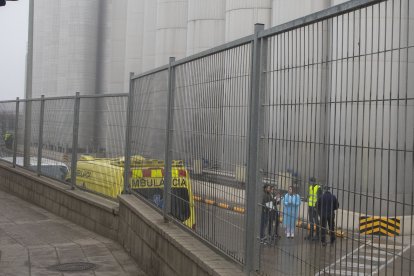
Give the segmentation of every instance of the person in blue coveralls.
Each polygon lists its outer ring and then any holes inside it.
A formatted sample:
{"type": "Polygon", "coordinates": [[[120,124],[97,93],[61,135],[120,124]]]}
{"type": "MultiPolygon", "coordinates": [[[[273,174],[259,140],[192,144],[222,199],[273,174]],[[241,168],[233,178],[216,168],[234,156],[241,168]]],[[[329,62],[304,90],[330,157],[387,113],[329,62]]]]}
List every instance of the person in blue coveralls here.
{"type": "Polygon", "coordinates": [[[294,193],[293,188],[294,187],[290,186],[289,185],[288,192],[283,198],[283,224],[286,230],[286,237],[289,238],[294,238],[295,226],[297,222],[301,200],[299,195],[294,193]]]}

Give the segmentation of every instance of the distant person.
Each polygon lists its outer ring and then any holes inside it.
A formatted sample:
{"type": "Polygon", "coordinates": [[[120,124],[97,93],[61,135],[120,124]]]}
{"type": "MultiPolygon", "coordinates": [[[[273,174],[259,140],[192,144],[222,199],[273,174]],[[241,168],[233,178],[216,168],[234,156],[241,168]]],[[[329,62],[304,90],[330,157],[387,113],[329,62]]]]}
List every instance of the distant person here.
{"type": "Polygon", "coordinates": [[[300,207],[301,200],[299,195],[294,193],[292,185],[288,187],[288,193],[284,196],[282,201],[283,203],[283,224],[286,230],[286,237],[288,238],[292,238],[294,237],[295,227],[297,222],[299,210],[299,205],[300,207]]]}
{"type": "Polygon", "coordinates": [[[13,145],[13,136],[10,132],[6,132],[3,136],[3,139],[5,143],[6,148],[8,149],[12,149],[13,145]]]}
{"type": "Polygon", "coordinates": [[[277,207],[280,203],[280,194],[276,192],[276,190],[274,186],[272,186],[271,189],[270,193],[272,200],[272,207],[269,212],[269,222],[268,233],[270,238],[272,239],[276,239],[280,236],[278,235],[279,219],[279,212],[277,207]]]}
{"type": "Polygon", "coordinates": [[[322,190],[320,186],[314,177],[309,178],[308,198],[308,218],[310,226],[310,232],[308,236],[304,239],[311,240],[315,240],[313,241],[319,240],[319,233],[320,235],[318,212],[316,206],[316,204],[318,199],[322,194],[322,190]],[[314,237],[314,228],[316,225],[316,234],[314,237]]]}
{"type": "Polygon", "coordinates": [[[336,238],[335,233],[335,212],[339,207],[339,203],[336,197],[329,191],[329,187],[325,185],[323,195],[318,199],[317,203],[317,207],[319,214],[321,218],[321,241],[323,246],[326,246],[326,238],[327,224],[329,225],[329,229],[330,239],[331,244],[334,243],[336,238]]]}
{"type": "Polygon", "coordinates": [[[272,198],[270,193],[271,189],[270,185],[266,184],[265,184],[263,189],[262,210],[261,218],[260,231],[260,242],[263,244],[267,243],[266,242],[265,235],[265,231],[268,225],[269,219],[269,212],[272,206],[272,198]]]}

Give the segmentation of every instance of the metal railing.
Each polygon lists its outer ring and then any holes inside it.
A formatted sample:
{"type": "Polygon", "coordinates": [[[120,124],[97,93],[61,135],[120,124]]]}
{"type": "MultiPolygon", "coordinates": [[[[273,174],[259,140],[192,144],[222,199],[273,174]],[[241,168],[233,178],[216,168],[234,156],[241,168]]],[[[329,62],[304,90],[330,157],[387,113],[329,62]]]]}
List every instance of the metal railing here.
{"type": "Polygon", "coordinates": [[[383,273],[405,275],[413,274],[412,248],[414,197],[413,179],[414,85],[411,81],[414,28],[411,24],[414,4],[407,0],[354,0],[267,30],[259,23],[255,28],[255,34],[180,60],[170,59],[169,64],[138,76],[130,75],[130,94],[46,98],[0,102],[1,133],[4,138],[0,146],[1,158],[87,190],[76,179],[77,160],[83,155],[123,160],[123,192],[132,192],[156,206],[149,196],[130,189],[131,156],[140,156],[163,162],[164,182],[162,211],[165,219],[182,224],[172,215],[171,202],[184,201],[195,206],[195,227],[189,230],[210,245],[244,266],[246,273],[257,271],[264,274],[299,275],[367,275],[383,273]],[[335,213],[335,233],[320,222],[333,219],[321,213],[314,232],[326,232],[338,237],[328,246],[318,241],[304,240],[310,233],[309,212],[315,211],[307,203],[310,178],[315,178],[322,190],[326,186],[339,202],[339,208],[335,213]],[[182,160],[188,172],[194,199],[182,197],[171,189],[172,160],[182,160]],[[263,192],[264,185],[271,185],[280,196],[278,212],[268,211],[268,195],[263,192]],[[71,177],[63,177],[52,170],[41,170],[53,163],[71,171],[71,177]],[[291,208],[286,193],[290,186],[299,197],[300,206],[291,208]],[[294,239],[284,237],[283,231],[293,221],[294,239]],[[4,139],[7,132],[12,135],[12,141],[4,139]],[[278,233],[273,229],[283,220],[278,233]]]}

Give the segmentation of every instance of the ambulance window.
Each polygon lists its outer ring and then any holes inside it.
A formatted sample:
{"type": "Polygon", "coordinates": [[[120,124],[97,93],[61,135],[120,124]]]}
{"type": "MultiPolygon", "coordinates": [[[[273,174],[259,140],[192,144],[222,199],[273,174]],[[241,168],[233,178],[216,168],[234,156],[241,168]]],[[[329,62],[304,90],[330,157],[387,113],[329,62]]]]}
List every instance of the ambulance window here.
{"type": "Polygon", "coordinates": [[[65,179],[67,175],[68,171],[67,167],[56,165],[42,165],[41,168],[41,173],[47,176],[61,180],[65,180],[65,179]]]}
{"type": "Polygon", "coordinates": [[[147,188],[143,189],[136,189],[134,190],[143,196],[152,203],[156,205],[157,207],[162,208],[163,208],[163,189],[157,188],[147,188]]]}
{"type": "MultiPolygon", "coordinates": [[[[171,212],[174,217],[181,221],[187,220],[190,216],[190,211],[189,196],[187,188],[172,188],[171,205],[171,212]]],[[[160,208],[163,208],[164,201],[163,194],[163,189],[157,188],[142,188],[140,189],[136,189],[134,190],[143,196],[153,204],[160,208]]]]}

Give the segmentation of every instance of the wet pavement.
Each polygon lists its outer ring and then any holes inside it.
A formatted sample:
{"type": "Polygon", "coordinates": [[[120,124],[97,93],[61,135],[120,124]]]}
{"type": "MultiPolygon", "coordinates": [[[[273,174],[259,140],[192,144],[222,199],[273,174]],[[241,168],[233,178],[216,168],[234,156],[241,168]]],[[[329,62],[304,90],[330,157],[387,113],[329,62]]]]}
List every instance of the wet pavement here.
{"type": "Polygon", "coordinates": [[[261,247],[261,270],[264,275],[310,275],[314,276],[333,275],[354,275],[358,276],[367,275],[413,275],[414,267],[414,250],[412,237],[402,237],[368,236],[356,234],[343,238],[337,238],[333,244],[328,243],[325,247],[318,241],[308,241],[303,238],[308,234],[304,229],[296,228],[296,235],[294,239],[288,239],[284,237],[271,244],[266,245],[261,247]]]}
{"type": "MultiPolygon", "coordinates": [[[[264,275],[308,275],[313,276],[336,275],[349,275],[353,276],[372,275],[414,275],[414,245],[414,236],[400,236],[392,237],[365,235],[348,232],[346,237],[342,238],[337,237],[335,242],[324,247],[320,241],[305,241],[308,231],[302,228],[296,228],[294,240],[282,237],[274,242],[261,246],[260,263],[260,272],[264,275]]],[[[240,262],[244,262],[245,216],[241,214],[199,202],[196,205],[197,233],[208,240],[228,255],[240,262]]],[[[283,230],[280,226],[278,234],[283,235],[283,230]]]]}
{"type": "Polygon", "coordinates": [[[146,275],[137,265],[133,259],[126,253],[120,245],[113,241],[85,229],[53,214],[43,209],[4,192],[0,191],[0,276],[68,275],[75,276],[97,275],[108,276],[128,275],[142,276],[146,275]]]}

